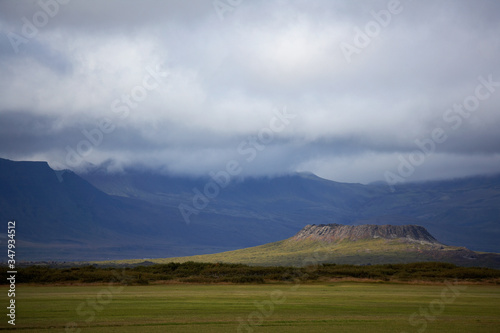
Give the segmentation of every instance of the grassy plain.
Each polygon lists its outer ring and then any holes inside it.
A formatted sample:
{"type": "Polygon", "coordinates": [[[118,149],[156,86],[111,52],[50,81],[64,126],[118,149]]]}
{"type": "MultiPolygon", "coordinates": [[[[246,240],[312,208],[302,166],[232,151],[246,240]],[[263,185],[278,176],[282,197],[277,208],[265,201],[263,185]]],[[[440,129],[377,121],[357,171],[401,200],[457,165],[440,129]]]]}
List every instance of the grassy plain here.
{"type": "MultiPolygon", "coordinates": [[[[500,328],[500,287],[493,285],[462,285],[451,287],[445,284],[424,285],[387,283],[325,282],[311,284],[283,284],[233,285],[211,284],[202,285],[188,284],[163,284],[143,286],[100,285],[72,286],[48,286],[18,285],[16,296],[16,330],[23,332],[121,332],[274,332],[375,332],[498,332],[500,328]]],[[[0,330],[11,329],[4,314],[0,330]]]]}

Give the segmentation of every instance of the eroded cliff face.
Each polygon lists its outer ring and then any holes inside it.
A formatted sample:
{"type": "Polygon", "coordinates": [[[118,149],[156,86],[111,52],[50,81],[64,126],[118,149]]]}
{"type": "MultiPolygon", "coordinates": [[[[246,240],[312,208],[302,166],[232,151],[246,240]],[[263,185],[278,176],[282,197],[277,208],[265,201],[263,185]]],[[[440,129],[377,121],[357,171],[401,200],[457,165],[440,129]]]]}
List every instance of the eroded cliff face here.
{"type": "Polygon", "coordinates": [[[364,239],[374,239],[378,238],[391,239],[404,239],[410,241],[424,242],[436,244],[440,244],[425,228],[417,225],[404,225],[400,226],[390,225],[358,225],[358,226],[334,224],[322,224],[316,225],[312,224],[306,226],[292,238],[296,240],[303,240],[308,239],[335,242],[347,239],[353,241],[364,239]]]}

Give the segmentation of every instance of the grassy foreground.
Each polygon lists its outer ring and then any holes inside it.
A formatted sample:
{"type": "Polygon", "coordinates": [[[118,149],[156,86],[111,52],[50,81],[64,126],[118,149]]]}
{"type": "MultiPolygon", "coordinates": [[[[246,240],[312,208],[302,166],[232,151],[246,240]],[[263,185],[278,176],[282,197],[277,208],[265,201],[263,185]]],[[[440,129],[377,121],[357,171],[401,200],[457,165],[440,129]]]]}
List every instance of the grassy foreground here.
{"type": "MultiPolygon", "coordinates": [[[[42,286],[18,285],[16,296],[16,329],[25,332],[80,332],[204,332],[372,332],[497,332],[500,327],[500,287],[489,285],[456,285],[451,284],[417,285],[384,283],[327,282],[312,284],[223,285],[217,284],[204,285],[172,284],[141,286],[104,285],[84,286],[42,286]]],[[[0,330],[13,329],[4,318],[0,324],[0,330]]]]}

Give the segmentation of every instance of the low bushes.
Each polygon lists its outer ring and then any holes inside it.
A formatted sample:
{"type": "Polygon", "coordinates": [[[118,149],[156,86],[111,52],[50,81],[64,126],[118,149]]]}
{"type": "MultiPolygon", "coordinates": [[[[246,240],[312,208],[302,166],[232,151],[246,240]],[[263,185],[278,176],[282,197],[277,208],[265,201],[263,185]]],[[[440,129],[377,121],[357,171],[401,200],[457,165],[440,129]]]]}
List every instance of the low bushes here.
{"type": "MultiPolygon", "coordinates": [[[[285,267],[279,266],[273,267],[251,266],[239,264],[207,263],[188,262],[184,263],[155,264],[146,266],[130,267],[100,267],[95,265],[66,268],[60,268],[44,266],[34,266],[19,268],[16,277],[18,283],[99,283],[112,282],[124,284],[147,284],[151,282],[173,280],[178,282],[193,283],[258,283],[273,282],[314,281],[320,279],[345,278],[356,278],[389,281],[407,281],[411,280],[432,281],[443,281],[453,279],[472,281],[495,280],[500,279],[500,270],[477,267],[459,267],[452,264],[435,262],[403,264],[369,265],[365,266],[326,264],[304,267],[285,267]]],[[[0,280],[3,285],[7,283],[7,268],[2,266],[0,280]]]]}

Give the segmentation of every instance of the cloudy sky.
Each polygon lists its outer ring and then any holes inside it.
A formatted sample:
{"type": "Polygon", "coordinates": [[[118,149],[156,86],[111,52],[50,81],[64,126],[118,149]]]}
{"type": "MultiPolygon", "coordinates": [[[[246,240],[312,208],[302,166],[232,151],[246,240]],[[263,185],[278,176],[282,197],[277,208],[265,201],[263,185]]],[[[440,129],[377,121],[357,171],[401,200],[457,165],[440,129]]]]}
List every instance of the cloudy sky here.
{"type": "Polygon", "coordinates": [[[226,169],[229,161],[237,161],[244,175],[266,175],[308,170],[331,180],[354,182],[426,180],[500,172],[500,1],[346,1],[319,0],[315,1],[204,0],[136,1],[64,0],[18,1],[1,0],[0,8],[0,157],[16,160],[46,160],[55,169],[84,170],[88,165],[105,163],[111,171],[134,165],[160,169],[165,172],[199,175],[226,169]]]}

